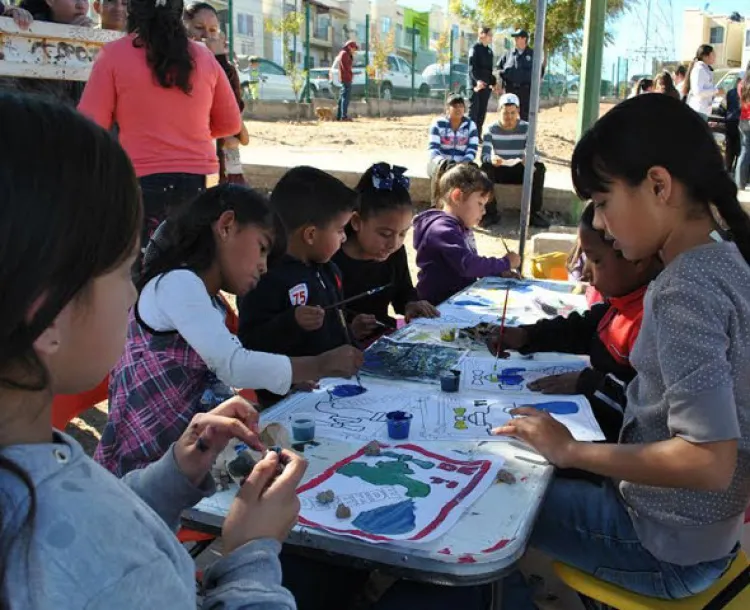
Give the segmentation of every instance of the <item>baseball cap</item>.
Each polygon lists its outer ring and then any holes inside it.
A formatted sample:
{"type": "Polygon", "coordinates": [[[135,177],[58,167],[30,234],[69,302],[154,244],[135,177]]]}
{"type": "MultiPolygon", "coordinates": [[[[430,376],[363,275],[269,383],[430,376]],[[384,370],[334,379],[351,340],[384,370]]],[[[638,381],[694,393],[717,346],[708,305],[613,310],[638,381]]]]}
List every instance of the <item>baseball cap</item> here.
{"type": "Polygon", "coordinates": [[[353,49],[357,49],[359,48],[357,42],[353,40],[349,40],[345,43],[344,48],[351,47],[355,48],[353,49]]]}
{"type": "Polygon", "coordinates": [[[447,97],[446,102],[447,105],[450,106],[457,104],[465,104],[465,100],[464,96],[459,93],[452,93],[447,97]]]}
{"type": "Polygon", "coordinates": [[[511,37],[515,38],[518,37],[522,37],[528,39],[529,37],[528,31],[524,29],[518,29],[511,34],[511,37]]]}
{"type": "Polygon", "coordinates": [[[500,98],[499,102],[499,106],[514,105],[520,108],[520,103],[519,99],[517,95],[512,93],[504,93],[500,98]]]}

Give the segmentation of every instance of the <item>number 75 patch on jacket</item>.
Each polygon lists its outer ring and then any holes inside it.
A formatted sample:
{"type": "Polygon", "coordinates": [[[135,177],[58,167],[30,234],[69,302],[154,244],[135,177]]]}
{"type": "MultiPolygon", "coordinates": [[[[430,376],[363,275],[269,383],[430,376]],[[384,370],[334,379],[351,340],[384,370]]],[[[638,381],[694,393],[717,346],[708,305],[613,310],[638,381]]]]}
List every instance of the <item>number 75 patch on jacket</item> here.
{"type": "Polygon", "coordinates": [[[299,283],[290,289],[288,293],[292,306],[304,306],[308,301],[309,291],[306,283],[299,283]]]}

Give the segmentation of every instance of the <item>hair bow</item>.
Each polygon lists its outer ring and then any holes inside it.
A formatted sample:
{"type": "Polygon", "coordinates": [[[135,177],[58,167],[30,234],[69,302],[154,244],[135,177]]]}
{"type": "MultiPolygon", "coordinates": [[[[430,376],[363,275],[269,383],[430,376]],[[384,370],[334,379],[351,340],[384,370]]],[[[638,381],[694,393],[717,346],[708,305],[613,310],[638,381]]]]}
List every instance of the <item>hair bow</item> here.
{"type": "Polygon", "coordinates": [[[404,175],[408,168],[397,166],[391,166],[386,163],[379,163],[373,166],[372,180],[374,188],[379,191],[392,191],[394,183],[408,190],[410,185],[410,179],[404,175]]]}

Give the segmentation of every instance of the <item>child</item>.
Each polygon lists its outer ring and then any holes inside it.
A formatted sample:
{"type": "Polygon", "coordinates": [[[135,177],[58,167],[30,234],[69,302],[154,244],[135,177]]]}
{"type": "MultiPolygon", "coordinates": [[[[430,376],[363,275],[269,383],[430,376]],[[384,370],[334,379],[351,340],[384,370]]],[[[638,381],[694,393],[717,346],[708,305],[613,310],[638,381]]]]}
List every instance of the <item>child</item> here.
{"type": "Polygon", "coordinates": [[[266,260],[275,238],[273,216],[264,196],[246,187],[224,183],[207,191],[161,227],[146,255],[144,273],[138,284],[140,294],[131,314],[125,351],[112,372],[109,390],[109,417],[94,458],[118,476],[159,459],[183,432],[193,416],[234,394],[233,387],[271,390],[279,394],[287,394],[292,384],[334,374],[353,375],[362,359],[357,350],[347,347],[312,358],[291,359],[287,356],[247,351],[225,326],[226,304],[219,296],[219,290],[242,296],[252,289],[266,269],[266,260]]]}
{"type": "Polygon", "coordinates": [[[649,282],[657,275],[660,268],[658,260],[653,257],[634,262],[627,261],[605,236],[604,232],[593,228],[594,206],[589,202],[582,215],[579,227],[579,238],[593,286],[608,299],[583,314],[573,313],[569,316],[540,321],[535,324],[505,329],[501,338],[496,334],[489,340],[492,353],[512,348],[523,354],[538,352],[558,352],[590,355],[592,365],[580,372],[550,376],[529,384],[529,389],[549,394],[583,394],[588,398],[607,439],[611,442],[617,442],[625,405],[624,386],[634,378],[635,372],[630,363],[630,354],[639,332],[643,315],[643,298],[649,282]]]}
{"type": "MultiPolygon", "coordinates": [[[[561,561],[640,594],[667,599],[692,596],[710,587],[725,571],[738,553],[740,533],[750,494],[750,308],[750,220],[737,202],[737,189],[724,169],[722,157],[705,122],[693,110],[667,95],[643,95],[621,103],[601,118],[578,142],[572,160],[573,183],[579,195],[595,203],[594,226],[612,236],[627,260],[644,260],[658,254],[665,267],[645,294],[642,327],[630,360],[637,374],[627,389],[627,407],[618,445],[578,442],[553,418],[528,407],[511,411],[515,417],[495,432],[521,438],[558,467],[583,469],[606,478],[604,484],[558,479],[550,485],[529,544],[561,561]],[[735,243],[722,241],[713,212],[727,225],[735,243]]],[[[532,608],[529,598],[504,598],[511,608],[532,608]]]]}
{"type": "Polygon", "coordinates": [[[389,316],[388,309],[391,304],[397,314],[405,315],[407,321],[419,317],[436,317],[440,314],[429,302],[419,300],[409,272],[405,248],[403,244],[406,234],[411,227],[413,215],[413,208],[409,192],[409,180],[404,174],[405,168],[379,163],[370,167],[363,175],[356,188],[360,198],[358,211],[354,213],[347,227],[347,240],[332,259],[341,271],[345,299],[382,286],[389,286],[384,290],[346,305],[348,314],[373,314],[382,327],[396,328],[396,321],[389,316]]]}
{"type": "Polygon", "coordinates": [[[248,88],[249,96],[251,101],[256,101],[260,99],[260,79],[261,77],[259,59],[257,56],[251,56],[248,61],[248,88]]]}
{"type": "Polygon", "coordinates": [[[313,356],[351,342],[350,334],[356,339],[364,338],[377,328],[375,316],[367,314],[355,316],[350,330],[342,320],[338,310],[332,306],[343,299],[341,273],[331,259],[345,241],[345,228],[357,206],[357,194],[334,177],[316,168],[301,166],[289,170],[277,184],[271,195],[271,204],[280,217],[288,232],[287,254],[259,283],[257,288],[241,301],[239,308],[240,325],[239,336],[242,344],[251,349],[267,350],[291,356],[313,356]]]}
{"type": "Polygon", "coordinates": [[[493,192],[493,184],[481,170],[472,164],[462,164],[449,169],[440,179],[437,193],[439,205],[445,208],[425,211],[414,218],[414,246],[417,252],[416,258],[419,269],[417,291],[420,298],[437,305],[481,277],[506,275],[520,265],[520,256],[510,251],[504,258],[484,257],[478,255],[472,230],[481,220],[485,212],[485,207],[493,192]]]}
{"type": "MultiPolygon", "coordinates": [[[[142,211],[137,181],[130,160],[109,134],[68,107],[41,98],[0,93],[0,193],[0,233],[4,254],[0,259],[0,281],[5,288],[0,295],[0,409],[2,416],[0,455],[0,597],[3,608],[110,608],[164,608],[188,610],[196,609],[195,565],[174,534],[181,512],[215,491],[208,469],[231,435],[257,446],[250,405],[236,397],[210,413],[197,416],[160,461],[118,480],[86,456],[78,441],[50,426],[53,395],[84,392],[102,380],[118,358],[125,340],[129,309],[136,297],[129,272],[137,250],[142,211]],[[25,146],[30,139],[50,144],[39,151],[25,146]],[[76,154],[59,155],[75,143],[76,154]]],[[[282,586],[277,554],[297,516],[299,505],[295,491],[305,471],[305,462],[291,452],[283,452],[284,472],[276,477],[278,458],[270,451],[242,488],[225,521],[222,536],[224,557],[212,565],[202,581],[206,589],[204,607],[294,609],[294,599],[282,586]]]]}

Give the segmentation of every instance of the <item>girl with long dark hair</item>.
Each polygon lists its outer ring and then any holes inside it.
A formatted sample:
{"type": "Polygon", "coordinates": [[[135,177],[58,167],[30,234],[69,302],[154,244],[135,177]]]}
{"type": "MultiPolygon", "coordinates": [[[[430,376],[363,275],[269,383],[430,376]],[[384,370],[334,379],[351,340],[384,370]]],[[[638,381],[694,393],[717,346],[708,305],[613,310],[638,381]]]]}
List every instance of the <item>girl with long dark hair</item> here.
{"type": "Polygon", "coordinates": [[[236,100],[224,71],[206,46],[189,40],[182,21],[183,0],[130,0],[128,16],[128,35],[103,47],[96,60],[78,109],[107,129],[117,122],[120,141],[132,160],[142,191],[145,216],[140,245],[145,248],[151,234],[165,217],[206,189],[206,176],[218,172],[218,167],[214,139],[239,133],[242,123],[236,100]]]}
{"type": "Polygon", "coordinates": [[[717,90],[713,81],[713,65],[717,59],[713,46],[706,44],[698,46],[696,54],[687,71],[686,77],[683,83],[683,92],[687,105],[698,113],[706,120],[711,113],[712,102],[717,90]]]}
{"type": "MultiPolygon", "coordinates": [[[[233,435],[257,447],[260,443],[252,430],[257,422],[249,404],[237,398],[194,418],[161,460],[119,480],[86,456],[78,441],[51,427],[53,395],[82,393],[99,383],[120,356],[125,340],[128,315],[136,295],[129,275],[137,245],[142,212],[135,173],[124,151],[109,134],[69,107],[36,97],[0,93],[0,192],[0,251],[0,417],[0,607],[13,609],[156,608],[196,610],[195,565],[174,534],[181,512],[216,490],[209,472],[213,461],[233,435]],[[29,147],[28,142],[45,142],[44,147],[29,147]]],[[[279,458],[273,451],[255,467],[231,508],[222,535],[224,554],[205,575],[205,607],[294,609],[292,595],[282,587],[278,554],[300,507],[295,491],[305,470],[305,462],[288,451],[279,458]],[[286,463],[282,474],[276,475],[280,458],[286,463]]]]}

